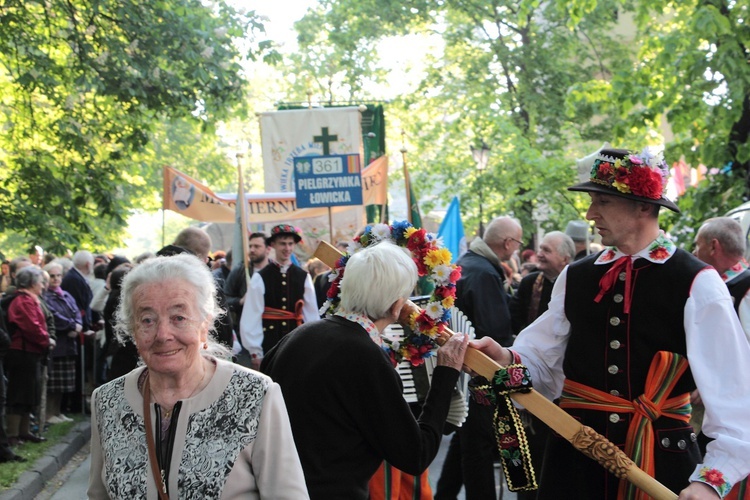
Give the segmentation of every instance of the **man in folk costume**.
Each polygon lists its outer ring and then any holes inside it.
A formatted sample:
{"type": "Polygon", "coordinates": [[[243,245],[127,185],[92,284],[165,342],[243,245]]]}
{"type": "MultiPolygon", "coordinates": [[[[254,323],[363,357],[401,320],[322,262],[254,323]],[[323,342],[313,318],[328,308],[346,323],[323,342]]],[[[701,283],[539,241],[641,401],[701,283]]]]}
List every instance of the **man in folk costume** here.
{"type": "Polygon", "coordinates": [[[296,228],[286,223],[272,227],[268,243],[275,251],[275,259],[260,271],[253,274],[247,291],[240,321],[240,333],[242,345],[250,354],[252,361],[252,368],[259,369],[264,353],[271,349],[281,338],[302,323],[320,319],[312,281],[308,273],[292,263],[292,254],[296,245],[302,239],[296,228]]]}
{"type": "MultiPolygon", "coordinates": [[[[593,162],[590,180],[568,189],[590,193],[591,201],[586,217],[593,221],[605,247],[602,251],[569,265],[557,279],[547,311],[519,335],[510,351],[484,339],[474,344],[502,365],[520,361],[529,368],[535,388],[552,400],[560,396],[560,406],[621,448],[640,467],[684,499],[721,498],[750,471],[750,383],[750,348],[734,311],[728,291],[716,271],[676,246],[659,230],[658,211],[661,205],[677,212],[678,208],[663,195],[669,168],[662,158],[647,149],[638,154],[618,149],[602,149],[593,162]],[[690,424],[690,392],[699,388],[706,410],[703,431],[712,439],[703,461],[690,424]]],[[[548,440],[538,499],[584,498],[617,499],[644,497],[630,482],[618,479],[555,434],[548,440]]]]}

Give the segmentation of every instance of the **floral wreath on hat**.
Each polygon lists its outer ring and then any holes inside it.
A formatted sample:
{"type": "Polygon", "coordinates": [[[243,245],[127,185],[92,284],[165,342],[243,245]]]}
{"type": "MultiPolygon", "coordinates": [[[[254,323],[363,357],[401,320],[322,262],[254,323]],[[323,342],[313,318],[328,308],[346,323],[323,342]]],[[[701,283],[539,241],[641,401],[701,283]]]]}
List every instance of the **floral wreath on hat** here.
{"type": "Polygon", "coordinates": [[[345,273],[346,264],[351,255],[357,251],[388,239],[395,244],[410,250],[420,277],[426,277],[434,283],[434,289],[424,310],[412,314],[409,323],[412,333],[399,342],[381,335],[384,349],[394,365],[406,359],[414,366],[422,365],[425,359],[433,355],[438,346],[437,339],[444,330],[450,318],[450,310],[454,303],[456,294],[456,284],[461,274],[461,268],[451,263],[452,253],[444,247],[441,239],[423,229],[418,229],[406,221],[398,221],[390,225],[384,224],[368,225],[362,235],[355,238],[349,246],[348,252],[337,261],[330,275],[331,285],[328,291],[326,303],[320,311],[329,314],[334,314],[340,303],[340,283],[345,273]]]}
{"type": "Polygon", "coordinates": [[[625,194],[631,193],[637,196],[657,200],[662,198],[669,174],[669,168],[663,158],[661,151],[653,152],[647,147],[640,153],[628,153],[622,158],[616,158],[601,154],[595,159],[591,170],[590,181],[599,184],[612,187],[625,194]]]}

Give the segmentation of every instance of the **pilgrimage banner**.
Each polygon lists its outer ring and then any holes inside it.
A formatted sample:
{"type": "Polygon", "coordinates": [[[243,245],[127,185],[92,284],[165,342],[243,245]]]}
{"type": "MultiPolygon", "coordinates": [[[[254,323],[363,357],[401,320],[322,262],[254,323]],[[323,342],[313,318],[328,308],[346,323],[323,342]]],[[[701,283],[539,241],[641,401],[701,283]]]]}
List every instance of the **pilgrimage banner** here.
{"type": "MultiPolygon", "coordinates": [[[[171,167],[164,166],[163,209],[171,210],[193,219],[206,222],[231,223],[235,221],[235,211],[236,195],[218,195],[206,186],[180,171],[171,167]]],[[[296,194],[292,193],[274,193],[246,194],[247,203],[246,214],[249,223],[276,223],[323,216],[327,216],[327,208],[316,208],[298,209],[296,202],[296,194]]],[[[363,204],[384,204],[387,198],[388,170],[387,157],[383,156],[374,161],[362,171],[363,204]]],[[[333,213],[354,212],[360,207],[333,207],[333,213]]]]}

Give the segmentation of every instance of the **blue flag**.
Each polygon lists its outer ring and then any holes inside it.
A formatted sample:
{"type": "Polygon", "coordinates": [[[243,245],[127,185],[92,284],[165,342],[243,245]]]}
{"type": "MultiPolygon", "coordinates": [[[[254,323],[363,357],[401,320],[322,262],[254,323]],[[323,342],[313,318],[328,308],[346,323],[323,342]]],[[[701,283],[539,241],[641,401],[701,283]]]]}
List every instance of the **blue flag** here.
{"type": "Polygon", "coordinates": [[[452,199],[451,203],[441,224],[437,234],[443,239],[444,245],[452,253],[452,263],[455,263],[458,258],[467,251],[467,245],[463,226],[460,213],[460,209],[458,197],[457,196],[452,199]]]}

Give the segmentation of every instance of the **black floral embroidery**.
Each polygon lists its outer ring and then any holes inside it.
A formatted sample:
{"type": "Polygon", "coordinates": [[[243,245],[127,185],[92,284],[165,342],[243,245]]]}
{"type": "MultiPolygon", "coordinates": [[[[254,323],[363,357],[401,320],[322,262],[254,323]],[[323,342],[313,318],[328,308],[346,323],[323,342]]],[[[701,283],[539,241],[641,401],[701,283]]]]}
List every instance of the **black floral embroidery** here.
{"type": "MultiPolygon", "coordinates": [[[[269,385],[268,380],[246,371],[234,371],[229,383],[221,395],[208,407],[194,414],[181,413],[179,419],[188,418],[184,450],[180,461],[178,481],[179,499],[197,499],[220,498],[227,477],[233,468],[240,452],[255,440],[264,397],[269,385]]],[[[147,489],[146,482],[149,472],[143,419],[135,413],[124,396],[124,377],[102,386],[98,391],[95,408],[102,447],[108,493],[111,498],[145,498],[147,489]]]]}

